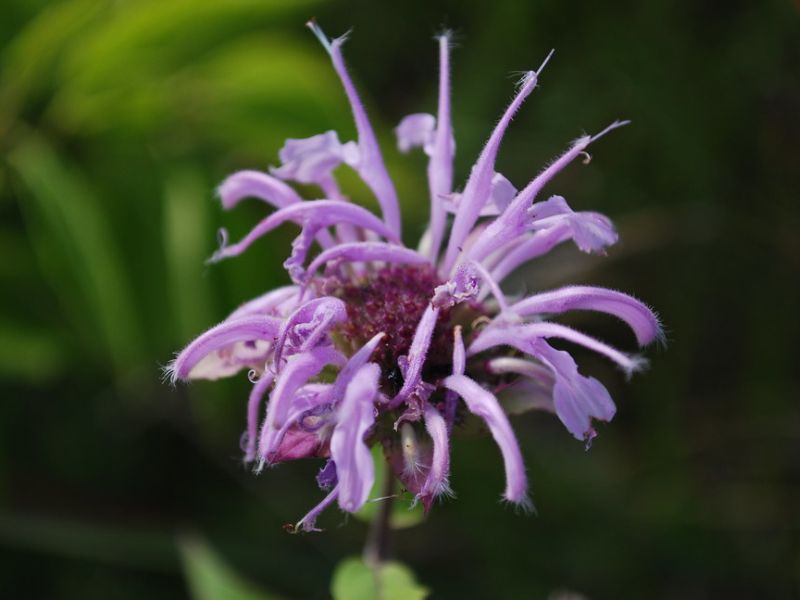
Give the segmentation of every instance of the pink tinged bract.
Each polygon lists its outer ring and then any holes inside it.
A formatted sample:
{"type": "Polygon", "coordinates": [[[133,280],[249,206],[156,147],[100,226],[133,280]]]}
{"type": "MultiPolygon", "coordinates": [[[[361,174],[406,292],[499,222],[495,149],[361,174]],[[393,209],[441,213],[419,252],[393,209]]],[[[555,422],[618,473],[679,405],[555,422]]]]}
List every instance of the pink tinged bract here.
{"type": "Polygon", "coordinates": [[[374,465],[371,453],[364,440],[366,434],[375,422],[375,409],[373,403],[378,391],[380,372],[378,365],[370,363],[361,367],[347,386],[344,397],[338,409],[337,422],[331,440],[331,455],[336,465],[339,490],[339,506],[345,511],[353,513],[359,510],[367,500],[375,478],[374,465]]]}
{"type": "MultiPolygon", "coordinates": [[[[175,360],[171,362],[166,371],[172,382],[199,377],[214,379],[229,375],[247,365],[246,361],[238,362],[231,362],[230,357],[211,355],[222,349],[229,349],[239,342],[251,343],[256,341],[273,342],[277,335],[282,321],[276,318],[260,315],[255,315],[226,320],[202,334],[179,353],[175,360]],[[206,357],[210,357],[211,364],[203,364],[206,357]]],[[[241,352],[253,351],[246,347],[237,349],[241,352]]]]}
{"type": "Polygon", "coordinates": [[[613,290],[587,286],[570,286],[534,295],[519,301],[509,308],[509,312],[523,316],[547,313],[560,313],[572,310],[591,310],[606,313],[617,317],[629,325],[633,331],[640,346],[644,346],[657,339],[663,338],[663,333],[657,316],[649,307],[629,295],[613,290]]]}
{"type": "Polygon", "coordinates": [[[503,458],[506,475],[506,488],[504,494],[505,499],[511,502],[525,506],[529,505],[530,501],[527,495],[528,488],[524,465],[518,443],[507,417],[494,395],[480,386],[473,380],[463,375],[452,375],[443,380],[443,385],[461,396],[470,412],[483,419],[501,451],[503,458]]]}
{"type": "Polygon", "coordinates": [[[287,419],[297,392],[309,379],[317,375],[327,364],[336,364],[341,366],[344,362],[344,358],[339,352],[328,346],[316,348],[308,352],[294,355],[288,358],[277,378],[275,387],[271,394],[266,416],[260,435],[259,452],[262,461],[271,462],[270,454],[276,450],[281,440],[281,433],[287,423],[287,419]]]}
{"type": "Polygon", "coordinates": [[[330,55],[335,70],[339,77],[351,107],[358,135],[359,160],[355,168],[361,177],[373,191],[383,212],[384,221],[396,239],[400,237],[401,229],[399,205],[394,185],[386,169],[377,141],[363,105],[347,70],[341,51],[341,46],[346,40],[346,35],[329,41],[319,26],[312,20],[307,24],[330,55]]]}

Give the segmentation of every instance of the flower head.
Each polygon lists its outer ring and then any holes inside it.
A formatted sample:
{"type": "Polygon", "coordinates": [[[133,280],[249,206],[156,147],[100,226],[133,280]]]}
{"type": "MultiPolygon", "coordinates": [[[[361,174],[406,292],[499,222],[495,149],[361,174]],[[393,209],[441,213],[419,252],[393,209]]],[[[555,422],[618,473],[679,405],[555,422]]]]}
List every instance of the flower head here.
{"type": "Polygon", "coordinates": [[[397,195],[371,126],[341,55],[344,38],[329,40],[314,22],[309,25],[327,50],[351,106],[358,140],[341,143],[335,131],[288,141],[279,154],[281,164],[268,174],[246,170],[229,176],[218,189],[223,206],[230,209],[246,197],[256,197],[276,208],[239,242],[228,246],[226,234],[212,262],[238,255],[266,233],[289,221],[301,228],[284,265],[293,283],[247,302],[180,352],[168,369],[172,380],[217,379],[249,368],[253,385],[248,403],[245,460],[259,469],[287,460],[308,457],[327,459],[317,481],[329,494],[297,524],[313,531],[317,515],[335,500],[344,512],[357,512],[367,500],[375,475],[370,446],[380,444],[395,475],[428,509],[435,498],[449,493],[450,436],[469,413],[482,420],[500,448],[507,484],[502,497],[516,505],[528,505],[528,486],[522,455],[507,415],[520,407],[504,406],[496,393],[509,386],[526,395],[522,406],[553,411],[573,436],[588,445],[597,434],[593,423],[613,419],[616,408],[607,390],[597,379],[582,375],[570,353],[550,345],[560,339],[600,353],[630,375],[645,362],[549,318],[570,310],[593,310],[615,315],[632,329],[640,347],[662,337],[657,317],[645,304],[622,292],[587,286],[569,286],[508,302],[501,288],[504,278],[518,267],[569,240],[585,253],[601,253],[618,239],[610,219],[595,212],[574,212],[563,197],[540,198],[541,189],[600,136],[625,123],[617,121],[599,134],[581,137],[519,191],[495,169],[495,160],[509,122],[537,84],[543,66],[524,75],[511,102],[494,129],[461,191],[453,190],[454,139],[450,120],[449,35],[438,37],[440,63],[438,115],[416,114],[404,118],[395,130],[401,152],[421,147],[427,155],[431,221],[417,249],[403,245],[397,195]],[[381,211],[380,217],[350,202],[338,186],[334,170],[342,164],[355,170],[375,195],[381,211]],[[303,201],[287,181],[318,185],[322,199],[303,201]]]}

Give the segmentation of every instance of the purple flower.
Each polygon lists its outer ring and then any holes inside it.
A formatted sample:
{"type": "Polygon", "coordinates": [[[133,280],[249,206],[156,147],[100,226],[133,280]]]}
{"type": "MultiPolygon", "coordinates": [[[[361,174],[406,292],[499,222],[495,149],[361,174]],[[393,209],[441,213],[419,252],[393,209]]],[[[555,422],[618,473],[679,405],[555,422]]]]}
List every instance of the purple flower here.
{"type": "Polygon", "coordinates": [[[663,338],[657,315],[642,302],[618,291],[586,286],[570,286],[508,302],[500,285],[513,270],[568,240],[585,253],[601,253],[618,239],[610,219],[595,212],[574,212],[562,197],[540,198],[541,189],[600,136],[625,123],[617,121],[597,135],[581,137],[519,191],[494,166],[503,135],[525,99],[534,91],[544,65],[523,75],[513,100],[493,130],[461,191],[453,190],[454,139],[450,119],[449,34],[438,37],[440,63],[438,115],[414,114],[404,118],[395,130],[401,152],[421,147],[428,156],[430,223],[416,250],[403,244],[397,193],[386,169],[374,133],[341,55],[344,38],[329,40],[314,22],[309,25],[328,52],[351,105],[358,139],[342,143],[334,132],[287,141],[271,174],[243,171],[229,177],[218,190],[225,209],[248,197],[259,198],[276,209],[239,242],[227,246],[225,234],[213,261],[238,255],[263,235],[289,221],[301,227],[285,265],[293,284],[247,302],[180,352],[167,370],[172,380],[215,379],[248,369],[253,386],[247,406],[247,427],[243,440],[245,460],[259,469],[292,459],[312,457],[328,459],[316,480],[328,495],[296,525],[310,532],[319,513],[335,501],[344,512],[357,512],[366,502],[376,476],[370,447],[379,443],[394,474],[427,510],[436,498],[452,494],[449,482],[451,433],[471,414],[481,420],[498,445],[506,475],[505,500],[526,508],[530,503],[523,456],[507,415],[534,408],[554,412],[572,435],[588,445],[597,434],[595,422],[611,420],[617,410],[607,390],[597,379],[582,375],[570,353],[550,345],[555,341],[582,346],[607,357],[629,375],[645,366],[644,360],[549,319],[571,310],[592,310],[614,315],[630,327],[640,347],[663,338]],[[376,196],[381,216],[349,202],[338,186],[335,171],[344,164],[355,170],[376,196]],[[322,199],[303,201],[286,180],[320,187],[322,199]],[[513,392],[511,401],[497,397],[500,390],[513,392]]]}

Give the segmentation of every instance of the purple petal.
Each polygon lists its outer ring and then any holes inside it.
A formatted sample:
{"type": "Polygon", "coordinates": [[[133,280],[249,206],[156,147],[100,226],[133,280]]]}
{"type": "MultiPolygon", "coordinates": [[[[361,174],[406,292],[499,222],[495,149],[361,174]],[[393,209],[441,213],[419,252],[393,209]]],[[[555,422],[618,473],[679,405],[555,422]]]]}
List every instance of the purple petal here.
{"type": "Polygon", "coordinates": [[[568,205],[563,197],[554,196],[544,202],[534,203],[528,211],[529,216],[533,218],[531,226],[534,230],[547,229],[565,223],[570,229],[572,239],[581,251],[588,253],[595,252],[603,252],[607,246],[615,244],[618,240],[618,236],[610,219],[600,213],[590,212],[574,212],[568,205]]]}
{"type": "Polygon", "coordinates": [[[512,118],[523,102],[536,86],[538,78],[536,72],[530,70],[522,79],[517,93],[498,123],[473,167],[463,192],[459,210],[453,224],[443,266],[446,273],[450,270],[460,252],[460,248],[474,225],[481,210],[490,197],[492,179],[495,172],[495,161],[504,134],[512,118]]]}
{"type": "Polygon", "coordinates": [[[228,316],[227,321],[245,316],[253,315],[286,316],[295,309],[299,289],[297,286],[291,285],[275,289],[243,304],[228,316]]]}
{"type": "Polygon", "coordinates": [[[280,167],[271,169],[272,174],[284,180],[292,180],[306,184],[318,184],[322,181],[330,178],[332,171],[343,163],[353,165],[358,162],[358,149],[354,143],[341,144],[335,131],[330,131],[303,139],[287,139],[283,148],[279,152],[279,157],[282,163],[280,167]]]}
{"type": "Polygon", "coordinates": [[[402,388],[390,403],[390,408],[396,408],[420,386],[422,369],[425,361],[432,336],[440,310],[430,304],[423,314],[418,325],[407,356],[407,370],[402,388]]]}
{"type": "Polygon", "coordinates": [[[508,345],[526,353],[531,353],[531,347],[542,338],[557,337],[583,346],[589,349],[604,355],[616,363],[630,376],[634,371],[639,370],[645,366],[646,362],[638,357],[631,357],[608,345],[587,335],[560,324],[544,322],[513,326],[494,326],[484,329],[469,347],[469,354],[474,354],[498,345],[508,345]]]}
{"type": "Polygon", "coordinates": [[[416,251],[401,246],[380,242],[357,242],[353,243],[340,244],[319,254],[310,264],[307,270],[308,275],[313,275],[320,266],[336,264],[341,261],[348,262],[362,262],[381,261],[393,264],[416,264],[429,263],[430,261],[416,251]]]}
{"type": "Polygon", "coordinates": [[[449,54],[450,33],[445,33],[439,37],[439,93],[436,123],[437,127],[434,136],[433,145],[427,170],[431,200],[430,236],[431,240],[429,255],[432,261],[436,262],[442,242],[446,221],[442,198],[452,192],[453,160],[455,149],[450,113],[449,54]]]}
{"type": "MultiPolygon", "coordinates": [[[[479,214],[480,217],[489,216],[497,216],[503,212],[517,194],[517,190],[509,180],[499,173],[495,173],[492,178],[490,195],[488,201],[481,210],[479,214]]],[[[462,197],[462,194],[452,193],[445,199],[444,206],[447,212],[454,214],[458,213],[462,197]]],[[[463,247],[469,246],[465,243],[463,247]]]]}
{"type": "Polygon", "coordinates": [[[260,378],[255,383],[249,395],[247,413],[247,427],[245,457],[245,461],[248,462],[255,460],[256,456],[258,437],[258,428],[261,402],[265,393],[273,383],[274,375],[269,372],[264,372],[260,378]]]}
{"type": "Polygon", "coordinates": [[[548,387],[542,386],[538,382],[526,379],[520,379],[497,392],[497,396],[506,414],[510,416],[523,414],[533,410],[545,411],[551,413],[556,413],[553,397],[553,384],[548,387]]]}
{"type": "Polygon", "coordinates": [[[551,228],[535,232],[527,239],[507,252],[492,270],[492,276],[496,282],[501,282],[510,273],[521,265],[537,257],[545,254],[557,245],[569,239],[571,234],[569,226],[564,222],[551,228]]]}
{"type": "Polygon", "coordinates": [[[433,448],[430,467],[419,495],[428,510],[432,499],[438,496],[452,494],[448,483],[449,469],[449,443],[447,425],[441,414],[430,404],[426,403],[424,414],[426,429],[433,443],[433,448]]]}
{"type": "Polygon", "coordinates": [[[341,365],[344,361],[340,353],[329,347],[319,347],[308,352],[294,355],[288,358],[285,365],[279,373],[275,387],[271,394],[266,416],[260,435],[259,448],[259,454],[262,460],[269,462],[271,459],[270,454],[274,452],[280,442],[281,432],[287,422],[292,405],[296,398],[297,390],[311,378],[316,376],[327,364],[337,364],[341,365]]]}
{"type": "Polygon", "coordinates": [[[405,116],[394,130],[397,138],[398,148],[401,152],[406,153],[412,149],[421,146],[428,155],[432,152],[432,145],[435,133],[436,124],[436,120],[434,116],[426,113],[417,113],[405,116]]]}
{"type": "Polygon", "coordinates": [[[332,489],[338,482],[338,478],[336,470],[336,463],[331,459],[326,462],[324,467],[320,470],[316,478],[319,487],[324,490],[332,489]]]}
{"type": "Polygon", "coordinates": [[[395,238],[399,238],[401,229],[399,206],[394,186],[388,174],[376,139],[365,110],[346,68],[341,51],[341,46],[346,38],[342,37],[329,41],[316,22],[310,21],[308,25],[329,53],[335,70],[338,74],[351,107],[358,135],[359,159],[356,170],[375,195],[382,210],[385,223],[395,238]]]}
{"type": "Polygon", "coordinates": [[[347,319],[346,305],[340,299],[331,297],[322,297],[310,300],[295,310],[284,323],[281,328],[275,347],[274,362],[278,370],[284,350],[293,353],[304,352],[312,349],[317,346],[333,326],[347,319]]]}
{"type": "Polygon", "coordinates": [[[399,243],[399,239],[374,215],[362,207],[352,204],[334,200],[318,200],[293,204],[281,209],[270,215],[253,228],[241,241],[233,245],[221,247],[211,258],[211,262],[238,255],[248,248],[254,241],[285,222],[290,221],[317,229],[341,223],[349,223],[372,230],[392,241],[399,243]]]}
{"type": "MultiPolygon", "coordinates": [[[[238,361],[235,351],[229,356],[214,356],[205,364],[201,364],[204,358],[221,349],[227,349],[238,342],[273,342],[277,335],[282,321],[276,318],[258,315],[226,320],[202,334],[181,351],[168,367],[166,372],[173,383],[180,379],[199,378],[215,379],[229,375],[239,370],[248,363],[238,361]]],[[[252,356],[254,348],[240,348],[245,356],[252,356]]]]}
{"type": "Polygon", "coordinates": [[[459,394],[470,411],[484,420],[502,453],[506,474],[506,488],[504,494],[506,500],[519,504],[526,505],[530,502],[527,496],[527,480],[524,465],[519,446],[508,419],[494,395],[480,386],[473,380],[463,375],[452,375],[443,380],[443,385],[459,394]]]}
{"type": "Polygon", "coordinates": [[[503,213],[493,222],[487,228],[476,243],[469,250],[467,257],[479,261],[490,253],[497,245],[520,235],[525,228],[528,209],[542,188],[557,174],[576,158],[582,155],[590,143],[611,130],[624,124],[624,122],[616,122],[596,136],[584,136],[576,140],[568,150],[549,165],[526,186],[515,198],[503,213]]]}
{"type": "Polygon", "coordinates": [[[560,289],[539,294],[526,298],[510,307],[510,311],[522,316],[546,313],[560,313],[572,310],[592,310],[614,315],[628,324],[634,332],[640,346],[644,346],[656,339],[662,338],[663,334],[658,318],[645,304],[626,294],[608,289],[586,286],[569,286],[560,289]]]}
{"type": "Polygon", "coordinates": [[[577,366],[572,358],[567,352],[556,350],[542,340],[538,340],[533,345],[531,353],[552,369],[555,376],[555,384],[553,390],[554,407],[558,417],[575,438],[588,443],[597,435],[592,425],[592,419],[610,421],[615,414],[616,408],[606,388],[595,378],[584,376],[578,373],[577,366]]]}
{"type": "Polygon", "coordinates": [[[244,170],[233,174],[226,178],[218,189],[218,194],[225,209],[230,209],[237,205],[243,198],[254,197],[260,199],[279,209],[303,200],[289,185],[265,173],[252,170],[244,170]]]}
{"type": "Polygon", "coordinates": [[[315,527],[316,520],[319,516],[337,497],[339,493],[339,487],[337,484],[326,496],[323,500],[310,511],[299,521],[294,526],[290,531],[294,534],[301,529],[306,532],[317,532],[322,530],[315,527]]]}
{"type": "Polygon", "coordinates": [[[373,459],[369,448],[365,443],[364,437],[375,421],[375,410],[373,402],[378,391],[380,368],[375,363],[369,363],[359,370],[348,385],[342,402],[338,410],[337,423],[331,439],[331,454],[336,465],[339,489],[339,504],[342,510],[353,513],[358,511],[366,501],[373,485],[375,476],[373,459]]]}
{"type": "Polygon", "coordinates": [[[435,288],[431,304],[438,308],[447,308],[475,297],[478,293],[480,288],[478,284],[479,278],[479,273],[473,263],[458,266],[452,278],[445,283],[435,288]]]}
{"type": "Polygon", "coordinates": [[[350,358],[339,373],[333,385],[331,396],[331,404],[337,404],[344,396],[347,386],[353,378],[370,359],[372,355],[386,334],[382,332],[377,334],[372,338],[354,354],[350,358]]]}

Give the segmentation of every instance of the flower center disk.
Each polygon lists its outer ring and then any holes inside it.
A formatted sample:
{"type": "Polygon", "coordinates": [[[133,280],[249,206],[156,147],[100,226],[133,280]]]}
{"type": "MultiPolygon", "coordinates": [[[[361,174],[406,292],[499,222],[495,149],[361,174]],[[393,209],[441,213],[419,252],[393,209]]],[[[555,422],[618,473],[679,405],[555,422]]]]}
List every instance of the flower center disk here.
{"type": "MultiPolygon", "coordinates": [[[[434,289],[442,283],[433,268],[427,265],[387,266],[367,274],[355,276],[350,280],[327,280],[325,287],[326,292],[341,299],[346,303],[348,319],[336,329],[333,336],[338,348],[350,356],[377,334],[383,332],[385,336],[372,359],[381,366],[383,390],[390,395],[402,387],[403,379],[397,360],[408,353],[419,322],[434,293],[434,289]]],[[[467,324],[486,312],[478,305],[465,304],[440,312],[431,340],[422,379],[432,382],[449,374],[453,347],[453,327],[461,322],[467,324]]]]}

